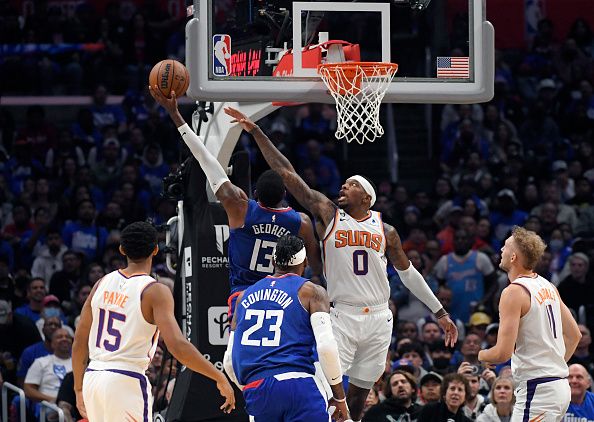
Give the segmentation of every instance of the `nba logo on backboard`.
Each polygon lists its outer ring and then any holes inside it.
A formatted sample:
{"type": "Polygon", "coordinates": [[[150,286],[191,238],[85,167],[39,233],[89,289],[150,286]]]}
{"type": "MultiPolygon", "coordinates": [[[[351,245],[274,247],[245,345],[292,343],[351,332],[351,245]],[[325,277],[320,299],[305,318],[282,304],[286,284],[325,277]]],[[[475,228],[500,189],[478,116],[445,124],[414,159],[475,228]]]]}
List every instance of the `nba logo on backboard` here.
{"type": "Polygon", "coordinates": [[[226,34],[215,34],[213,37],[213,76],[229,76],[231,68],[231,37],[226,34]]]}

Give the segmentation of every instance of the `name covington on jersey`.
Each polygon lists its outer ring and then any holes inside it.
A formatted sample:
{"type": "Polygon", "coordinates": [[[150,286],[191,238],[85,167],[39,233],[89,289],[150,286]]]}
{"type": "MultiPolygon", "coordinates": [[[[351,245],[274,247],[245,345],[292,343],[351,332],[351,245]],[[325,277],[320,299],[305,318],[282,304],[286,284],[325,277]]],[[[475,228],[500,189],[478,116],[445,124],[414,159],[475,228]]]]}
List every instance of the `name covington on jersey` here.
{"type": "Polygon", "coordinates": [[[260,290],[250,294],[242,299],[241,304],[246,310],[253,304],[259,301],[272,301],[277,303],[284,309],[292,303],[293,299],[285,292],[281,290],[277,289],[266,289],[260,290]]]}

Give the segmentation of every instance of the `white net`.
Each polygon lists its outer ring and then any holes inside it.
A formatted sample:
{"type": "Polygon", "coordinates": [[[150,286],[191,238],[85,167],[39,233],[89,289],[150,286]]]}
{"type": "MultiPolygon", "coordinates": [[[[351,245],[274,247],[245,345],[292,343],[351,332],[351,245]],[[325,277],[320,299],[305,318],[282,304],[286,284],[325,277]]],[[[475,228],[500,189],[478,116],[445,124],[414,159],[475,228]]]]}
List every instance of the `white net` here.
{"type": "Polygon", "coordinates": [[[336,102],[337,114],[337,128],[335,135],[337,139],[344,139],[348,142],[355,140],[362,145],[366,141],[372,142],[383,135],[384,131],[379,119],[380,106],[385,93],[399,66],[392,63],[358,62],[322,64],[318,68],[321,77],[329,89],[336,102]]]}

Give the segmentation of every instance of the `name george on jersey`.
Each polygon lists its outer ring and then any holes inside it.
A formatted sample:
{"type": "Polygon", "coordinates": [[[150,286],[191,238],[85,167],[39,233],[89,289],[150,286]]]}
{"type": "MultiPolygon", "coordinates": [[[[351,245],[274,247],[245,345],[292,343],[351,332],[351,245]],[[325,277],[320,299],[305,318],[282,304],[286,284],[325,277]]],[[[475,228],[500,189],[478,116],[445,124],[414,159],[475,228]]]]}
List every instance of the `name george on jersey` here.
{"type": "Polygon", "coordinates": [[[273,224],[267,223],[269,224],[257,224],[252,226],[252,228],[254,235],[266,234],[270,234],[279,237],[279,238],[287,234],[291,234],[287,228],[273,224]]]}
{"type": "Polygon", "coordinates": [[[285,292],[281,290],[277,289],[264,289],[250,294],[242,299],[241,304],[246,310],[253,304],[259,301],[272,301],[277,303],[284,309],[292,303],[293,299],[285,292]]]}
{"type": "Polygon", "coordinates": [[[374,250],[378,252],[380,251],[382,243],[382,235],[378,234],[374,234],[367,231],[357,230],[337,230],[335,233],[335,247],[340,248],[348,246],[363,246],[374,250]]]}
{"type": "Polygon", "coordinates": [[[106,290],[103,293],[103,303],[111,305],[115,305],[123,309],[129,297],[125,294],[106,290]]]}

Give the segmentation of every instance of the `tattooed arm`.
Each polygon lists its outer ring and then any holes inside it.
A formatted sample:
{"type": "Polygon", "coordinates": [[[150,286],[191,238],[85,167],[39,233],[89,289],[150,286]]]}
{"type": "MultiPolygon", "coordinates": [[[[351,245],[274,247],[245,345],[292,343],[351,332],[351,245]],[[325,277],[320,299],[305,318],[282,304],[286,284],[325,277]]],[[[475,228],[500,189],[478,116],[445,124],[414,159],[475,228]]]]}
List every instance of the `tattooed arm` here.
{"type": "Polygon", "coordinates": [[[255,123],[248,119],[246,115],[239,111],[228,106],[224,111],[235,120],[231,122],[239,122],[242,128],[252,134],[270,168],[280,174],[288,190],[297,200],[300,204],[312,213],[315,217],[323,222],[324,228],[331,222],[334,217],[336,208],[333,202],[321,193],[310,188],[300,176],[299,176],[290,162],[274,145],[255,123]]]}
{"type": "Polygon", "coordinates": [[[314,234],[314,228],[310,218],[306,213],[300,213],[301,219],[301,226],[299,232],[299,236],[303,239],[305,246],[307,255],[308,265],[311,267],[312,273],[310,280],[315,284],[320,285],[321,281],[320,279],[323,272],[320,245],[314,234]]]}
{"type": "Polygon", "coordinates": [[[386,255],[395,267],[404,286],[409,290],[431,310],[437,319],[438,323],[445,333],[445,342],[446,346],[454,346],[457,340],[458,334],[457,327],[450,318],[447,312],[433,293],[420,273],[412,265],[402,247],[401,240],[395,228],[389,225],[384,223],[384,230],[386,238],[386,255]]]}

